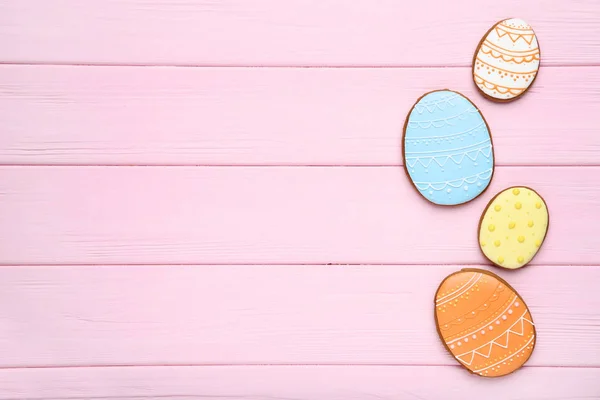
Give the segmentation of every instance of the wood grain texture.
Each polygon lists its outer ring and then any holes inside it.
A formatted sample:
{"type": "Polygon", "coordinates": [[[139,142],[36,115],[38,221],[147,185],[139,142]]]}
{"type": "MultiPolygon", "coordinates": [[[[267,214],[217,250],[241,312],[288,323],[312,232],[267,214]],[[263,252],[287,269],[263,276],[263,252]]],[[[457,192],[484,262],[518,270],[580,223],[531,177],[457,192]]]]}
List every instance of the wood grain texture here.
{"type": "Polygon", "coordinates": [[[600,202],[600,167],[498,167],[488,192],[462,207],[437,207],[423,199],[411,185],[403,169],[398,167],[278,167],[51,167],[0,167],[0,264],[19,264],[224,263],[345,263],[358,264],[381,263],[417,264],[456,263],[486,263],[477,243],[477,224],[486,204],[497,192],[513,185],[531,186],[544,197],[550,212],[550,228],[544,244],[532,264],[597,264],[600,239],[597,231],[600,202]]]}
{"type": "Polygon", "coordinates": [[[476,6],[469,0],[446,2],[431,0],[412,2],[389,0],[357,0],[349,4],[344,0],[305,1],[299,0],[280,1],[276,0],[188,0],[184,1],[154,0],[89,1],[3,0],[0,4],[0,59],[5,62],[36,63],[211,65],[349,65],[375,66],[405,65],[468,66],[480,39],[491,26],[499,20],[511,17],[522,17],[534,27],[541,45],[544,65],[568,65],[599,63],[600,49],[597,40],[597,28],[600,23],[600,5],[596,0],[562,1],[547,2],[543,0],[490,2],[476,6]]]}
{"type": "Polygon", "coordinates": [[[524,368],[516,373],[500,379],[480,379],[456,367],[374,366],[230,366],[226,367],[169,367],[99,368],[0,370],[0,399],[7,400],[15,398],[37,400],[65,399],[132,400],[162,399],[181,400],[208,398],[231,400],[301,399],[305,400],[354,400],[377,399],[440,400],[464,400],[465,396],[490,400],[525,399],[546,400],[567,399],[572,400],[595,399],[600,398],[600,369],[546,368],[524,368]]]}
{"type": "Polygon", "coordinates": [[[0,118],[3,132],[0,136],[0,164],[56,164],[287,165],[401,165],[402,128],[406,117],[417,98],[425,92],[447,87],[461,91],[477,104],[491,126],[498,165],[600,165],[600,138],[595,128],[600,125],[600,90],[600,68],[543,68],[535,85],[523,99],[511,104],[494,104],[477,94],[468,68],[397,69],[199,68],[113,68],[91,67],[0,66],[0,118]]]}
{"type": "MultiPolygon", "coordinates": [[[[0,318],[3,322],[0,331],[0,367],[47,366],[282,364],[311,364],[457,365],[438,338],[433,317],[433,298],[440,281],[462,266],[371,266],[243,265],[170,266],[15,266],[0,268],[0,318]]],[[[536,324],[538,339],[528,366],[575,366],[600,367],[600,295],[596,289],[600,274],[599,266],[531,266],[515,272],[493,270],[509,281],[527,303],[536,324]]]]}

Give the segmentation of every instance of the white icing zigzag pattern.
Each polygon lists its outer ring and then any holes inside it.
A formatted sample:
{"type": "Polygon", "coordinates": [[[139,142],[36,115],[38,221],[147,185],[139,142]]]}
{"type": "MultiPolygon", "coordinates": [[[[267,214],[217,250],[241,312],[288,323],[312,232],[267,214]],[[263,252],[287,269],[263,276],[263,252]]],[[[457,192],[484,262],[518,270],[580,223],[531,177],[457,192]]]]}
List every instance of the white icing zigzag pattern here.
{"type": "Polygon", "coordinates": [[[422,114],[426,110],[431,113],[437,109],[442,110],[442,111],[446,109],[449,104],[452,108],[455,104],[451,101],[459,96],[458,95],[454,95],[436,101],[420,103],[415,106],[415,110],[416,110],[418,114],[422,114]]]}
{"type": "Polygon", "coordinates": [[[476,144],[450,150],[446,150],[422,152],[406,152],[406,161],[408,166],[412,168],[418,163],[427,169],[432,162],[434,162],[442,168],[448,160],[452,160],[456,165],[460,165],[465,157],[466,157],[475,163],[480,153],[488,160],[492,154],[492,147],[491,142],[489,139],[476,144]],[[428,155],[434,153],[448,153],[450,154],[428,155]],[[480,145],[488,143],[487,145],[476,148],[480,145]]]}
{"type": "Polygon", "coordinates": [[[518,336],[523,336],[525,331],[524,328],[524,321],[526,321],[533,326],[533,322],[524,316],[529,312],[526,310],[520,318],[505,332],[491,341],[481,346],[474,350],[454,356],[460,361],[466,365],[470,366],[475,358],[475,355],[479,355],[485,358],[489,358],[492,351],[492,346],[496,345],[507,350],[511,333],[518,336]],[[518,324],[520,324],[520,332],[512,329],[518,324]],[[505,336],[504,345],[498,340],[505,336]],[[487,354],[484,352],[480,352],[483,348],[487,348],[487,354]]]}
{"type": "Polygon", "coordinates": [[[412,145],[416,145],[422,142],[429,146],[430,143],[434,143],[438,144],[444,141],[450,143],[454,140],[463,140],[467,136],[474,136],[479,133],[483,131],[487,132],[487,128],[484,122],[482,122],[477,126],[465,131],[447,135],[437,136],[431,136],[413,137],[409,140],[406,141],[412,145]]]}

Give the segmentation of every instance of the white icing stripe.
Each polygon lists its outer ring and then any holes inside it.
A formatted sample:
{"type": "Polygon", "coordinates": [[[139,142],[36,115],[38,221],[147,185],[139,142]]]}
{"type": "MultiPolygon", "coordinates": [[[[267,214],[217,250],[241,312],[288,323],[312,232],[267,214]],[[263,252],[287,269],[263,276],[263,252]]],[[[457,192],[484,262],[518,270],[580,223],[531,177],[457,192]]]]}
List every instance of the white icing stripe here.
{"type": "Polygon", "coordinates": [[[415,108],[419,115],[423,114],[426,109],[429,113],[433,113],[437,109],[442,110],[442,111],[446,109],[445,105],[449,105],[453,107],[454,105],[451,101],[460,96],[456,95],[450,97],[433,102],[430,103],[426,102],[415,104],[415,108]]]}
{"type": "Polygon", "coordinates": [[[441,136],[432,136],[412,137],[406,139],[412,141],[417,140],[426,140],[443,139],[469,133],[477,130],[486,124],[483,123],[485,122],[481,122],[481,124],[473,128],[466,131],[461,132],[449,135],[441,136]]]}
{"type": "Polygon", "coordinates": [[[456,98],[461,97],[457,94],[453,94],[446,97],[443,97],[439,99],[432,101],[422,101],[417,104],[426,106],[435,105],[447,102],[456,98]]]}
{"type": "Polygon", "coordinates": [[[448,160],[452,160],[455,164],[460,165],[465,157],[475,162],[481,153],[486,158],[490,157],[492,153],[492,146],[490,145],[485,147],[465,152],[450,155],[438,156],[406,157],[407,165],[412,168],[418,163],[427,169],[434,161],[439,167],[444,167],[448,160]]]}
{"type": "MultiPolygon", "coordinates": [[[[477,328],[477,331],[482,330],[492,324],[503,315],[506,311],[510,309],[515,302],[517,298],[518,298],[516,294],[512,301],[500,314],[500,316],[495,319],[488,324],[481,327],[482,328],[477,328]]],[[[474,333],[470,333],[470,334],[464,336],[460,338],[455,339],[447,343],[451,344],[473,334],[474,333]]],[[[527,312],[527,311],[528,310],[524,311],[527,312]]]]}
{"type": "Polygon", "coordinates": [[[454,296],[442,302],[436,302],[437,307],[438,306],[444,304],[458,297],[466,292],[473,286],[477,283],[483,274],[479,273],[475,281],[474,281],[467,287],[463,290],[462,288],[460,292],[458,292],[454,293],[454,296]]]}
{"type": "Polygon", "coordinates": [[[454,126],[448,121],[459,118],[461,120],[465,119],[465,114],[475,113],[479,113],[479,111],[476,107],[472,109],[468,109],[459,114],[452,116],[446,118],[433,120],[423,121],[417,121],[409,122],[407,126],[414,128],[418,127],[424,129],[431,128],[429,127],[433,126],[437,128],[444,126],[445,123],[450,126],[454,126]],[[436,125],[436,123],[441,123],[441,125],[436,125]]]}
{"type": "Polygon", "coordinates": [[[438,182],[412,182],[417,186],[419,190],[426,190],[429,188],[436,190],[440,190],[448,186],[456,188],[460,187],[465,182],[470,184],[474,183],[479,179],[486,180],[490,178],[492,174],[493,169],[489,169],[483,172],[468,177],[456,179],[455,180],[438,182]],[[436,188],[435,185],[442,185],[442,188],[436,188]],[[425,188],[422,188],[417,185],[425,185],[425,188]],[[490,174],[486,177],[483,177],[487,174],[490,174]],[[455,182],[454,184],[451,182],[455,182]]]}
{"type": "Polygon", "coordinates": [[[511,308],[518,298],[518,297],[515,293],[515,296],[511,303],[501,312],[499,316],[486,325],[479,329],[483,330],[493,324],[499,319],[501,318],[501,316],[511,308]]]}
{"type": "MultiPolygon", "coordinates": [[[[473,281],[477,276],[477,274],[473,274],[469,280],[458,289],[459,290],[460,290],[467,285],[473,281]]],[[[436,300],[436,303],[452,295],[457,292],[452,292],[436,300]]]]}
{"type": "Polygon", "coordinates": [[[414,155],[423,154],[444,153],[463,150],[482,145],[482,144],[490,142],[491,138],[490,140],[489,138],[485,140],[471,145],[447,150],[430,151],[424,152],[406,152],[406,155],[409,155],[416,154],[414,155]]]}
{"type": "MultiPolygon", "coordinates": [[[[474,370],[473,372],[477,373],[491,368],[497,365],[502,363],[505,360],[511,356],[508,356],[496,363],[478,370],[474,370]]],[[[513,354],[516,354],[518,353],[527,347],[535,338],[535,335],[532,335],[532,336],[528,342],[522,347],[513,354]]]]}
{"type": "MultiPolygon", "coordinates": [[[[511,330],[514,326],[520,322],[522,322],[523,318],[528,311],[529,310],[525,310],[525,311],[508,329],[508,330],[504,332],[495,338],[476,348],[472,350],[456,356],[457,357],[461,357],[468,354],[472,352],[474,352],[488,345],[505,334],[507,332],[511,331],[511,330]]],[[[455,342],[471,335],[472,333],[470,334],[460,338],[447,343],[451,344],[455,342]]],[[[513,332],[514,333],[518,334],[519,333],[513,332]]]]}

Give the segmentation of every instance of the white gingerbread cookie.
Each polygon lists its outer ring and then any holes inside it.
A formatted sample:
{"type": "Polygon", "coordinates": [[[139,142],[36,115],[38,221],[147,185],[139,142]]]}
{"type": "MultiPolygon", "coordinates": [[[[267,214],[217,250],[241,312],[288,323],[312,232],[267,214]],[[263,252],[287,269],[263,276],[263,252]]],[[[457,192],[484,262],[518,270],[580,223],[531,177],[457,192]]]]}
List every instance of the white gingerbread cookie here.
{"type": "Polygon", "coordinates": [[[533,83],[537,75],[540,63],[540,51],[535,33],[525,21],[513,18],[501,21],[492,27],[482,39],[475,53],[473,61],[473,78],[478,89],[487,97],[493,100],[504,102],[511,101],[523,95],[533,83]]]}

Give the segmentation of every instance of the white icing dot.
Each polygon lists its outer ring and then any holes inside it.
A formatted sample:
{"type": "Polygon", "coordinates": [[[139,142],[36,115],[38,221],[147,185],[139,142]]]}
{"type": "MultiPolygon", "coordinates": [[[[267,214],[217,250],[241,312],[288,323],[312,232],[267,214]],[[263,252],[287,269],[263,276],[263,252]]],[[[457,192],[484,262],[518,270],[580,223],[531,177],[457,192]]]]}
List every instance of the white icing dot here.
{"type": "Polygon", "coordinates": [[[433,191],[431,189],[429,192],[430,195],[433,195],[433,191]]]}
{"type": "Polygon", "coordinates": [[[508,312],[508,314],[512,314],[513,313],[512,309],[509,309],[508,312]]]}
{"type": "Polygon", "coordinates": [[[479,187],[482,185],[481,182],[478,182],[477,185],[479,187]]]}
{"type": "Polygon", "coordinates": [[[467,343],[469,339],[468,338],[464,338],[464,342],[467,343]]]}
{"type": "Polygon", "coordinates": [[[475,315],[475,312],[473,310],[472,314],[475,315]]]}
{"type": "Polygon", "coordinates": [[[489,329],[490,331],[493,330],[493,326],[489,326],[489,329]]]}
{"type": "Polygon", "coordinates": [[[476,339],[476,335],[475,334],[471,336],[473,337],[471,338],[476,339]]]}
{"type": "Polygon", "coordinates": [[[452,190],[449,188],[448,190],[447,188],[447,193],[451,193],[452,190]]]}
{"type": "Polygon", "coordinates": [[[515,307],[519,307],[520,306],[519,302],[515,302],[514,306],[515,304],[515,307]]]}
{"type": "Polygon", "coordinates": [[[415,170],[414,169],[411,170],[414,174],[415,170]]]}
{"type": "Polygon", "coordinates": [[[456,347],[453,345],[451,345],[450,348],[453,349],[456,347]]]}
{"type": "Polygon", "coordinates": [[[480,333],[483,335],[485,335],[485,331],[483,329],[480,333]]]}
{"type": "Polygon", "coordinates": [[[466,191],[468,190],[468,186],[466,185],[462,188],[466,191]]]}
{"type": "Polygon", "coordinates": [[[500,323],[500,322],[498,319],[495,323],[497,324],[495,325],[499,325],[500,323]]]}
{"type": "Polygon", "coordinates": [[[506,314],[505,316],[504,314],[502,317],[503,320],[506,320],[507,318],[506,314]]]}
{"type": "Polygon", "coordinates": [[[460,341],[456,344],[459,346],[463,345],[462,344],[460,341]]]}

